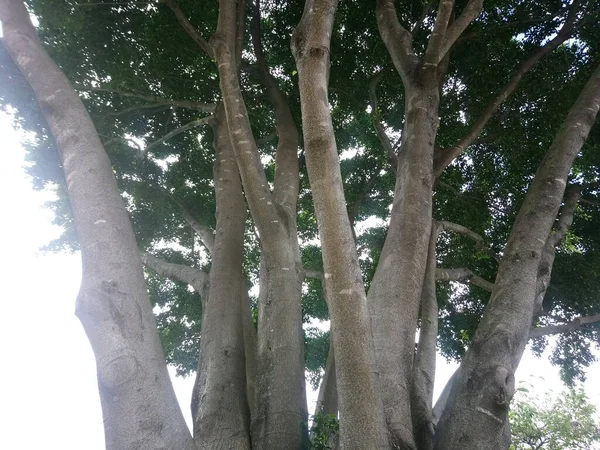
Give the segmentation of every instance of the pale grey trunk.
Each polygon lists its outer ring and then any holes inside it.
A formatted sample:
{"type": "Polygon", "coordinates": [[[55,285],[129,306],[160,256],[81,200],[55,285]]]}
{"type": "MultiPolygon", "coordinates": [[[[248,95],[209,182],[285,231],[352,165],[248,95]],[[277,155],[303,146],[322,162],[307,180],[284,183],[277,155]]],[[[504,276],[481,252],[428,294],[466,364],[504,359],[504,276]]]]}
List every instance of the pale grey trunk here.
{"type": "Polygon", "coordinates": [[[438,120],[437,114],[439,98],[437,85],[427,89],[415,86],[422,83],[410,82],[415,84],[406,89],[406,116],[397,170],[396,186],[388,233],[368,295],[381,388],[386,394],[383,398],[386,419],[394,445],[400,448],[414,448],[413,432],[410,403],[410,394],[415,342],[415,333],[427,261],[428,245],[431,228],[432,194],[432,170],[433,152],[438,120]]]}
{"type": "Polygon", "coordinates": [[[560,244],[573,221],[575,211],[581,196],[581,186],[572,186],[565,192],[564,204],[560,207],[559,215],[551,233],[548,237],[542,253],[538,271],[537,289],[534,310],[534,316],[536,317],[543,312],[543,306],[545,295],[551,280],[552,269],[556,254],[556,248],[560,244]]]}
{"type": "Polygon", "coordinates": [[[332,339],[330,339],[330,346],[323,377],[319,390],[315,408],[315,415],[321,413],[327,415],[337,415],[338,409],[338,397],[336,380],[335,359],[334,349],[332,339]]]}
{"type": "Polygon", "coordinates": [[[76,310],[95,353],[107,448],[117,450],[131,450],[143,448],[171,448],[191,450],[195,448],[178,405],[167,370],[146,288],[143,270],[134,234],[109,161],[92,122],[84,106],[64,75],[42,48],[23,3],[18,0],[1,0],[0,17],[3,29],[2,43],[32,87],[60,151],[82,255],[83,277],[76,310]]]}
{"type": "Polygon", "coordinates": [[[304,348],[301,305],[301,286],[304,276],[301,264],[296,227],[296,200],[298,192],[297,138],[295,128],[291,129],[281,123],[281,109],[275,108],[280,142],[276,158],[277,167],[274,193],[270,191],[251,129],[246,108],[240,89],[235,55],[236,29],[236,10],[234,2],[220,1],[218,30],[210,41],[219,68],[220,82],[229,130],[248,204],[261,239],[262,262],[257,341],[256,405],[252,422],[252,443],[254,449],[302,449],[307,443],[307,413],[304,371],[304,348]]]}
{"type": "Polygon", "coordinates": [[[438,428],[435,448],[441,450],[455,450],[467,448],[478,450],[509,448],[510,434],[508,424],[508,405],[514,392],[514,374],[528,340],[534,309],[539,265],[543,250],[562,199],[571,165],[581,148],[594,122],[600,106],[600,66],[593,74],[570,111],[538,170],[518,215],[501,262],[490,301],[475,335],[463,361],[438,428]]]}
{"type": "Polygon", "coordinates": [[[303,16],[292,37],[292,48],[298,70],[306,161],[322,247],[328,302],[332,328],[339,399],[340,423],[340,447],[345,449],[387,448],[387,443],[374,364],[373,345],[370,322],[363,282],[346,207],[335,139],[328,101],[328,81],[330,41],[337,1],[320,1],[308,0],[305,5],[303,16]]]}
{"type": "Polygon", "coordinates": [[[202,320],[201,357],[192,402],[192,412],[194,420],[194,439],[199,449],[250,449],[250,439],[249,426],[250,418],[246,390],[245,354],[242,313],[245,297],[245,284],[242,268],[244,253],[243,249],[246,209],[236,162],[222,108],[218,108],[213,126],[215,138],[215,186],[217,210],[216,215],[216,232],[212,254],[209,293],[202,320]]]}
{"type": "Polygon", "coordinates": [[[419,450],[429,450],[433,449],[435,429],[432,416],[433,391],[436,366],[436,349],[438,329],[438,307],[436,293],[436,245],[439,227],[437,223],[433,222],[431,232],[425,278],[422,292],[421,311],[421,324],[418,344],[414,362],[411,398],[413,425],[416,444],[419,450]]]}

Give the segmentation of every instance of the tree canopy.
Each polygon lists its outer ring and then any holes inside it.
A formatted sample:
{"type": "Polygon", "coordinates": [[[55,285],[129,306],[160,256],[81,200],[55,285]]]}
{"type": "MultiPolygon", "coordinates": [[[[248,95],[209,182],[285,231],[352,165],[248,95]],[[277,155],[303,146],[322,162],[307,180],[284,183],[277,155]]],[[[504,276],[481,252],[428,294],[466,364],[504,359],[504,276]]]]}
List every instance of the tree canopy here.
{"type": "MultiPolygon", "coordinates": [[[[169,275],[168,263],[210,273],[214,257],[209,243],[218,224],[213,144],[219,132],[212,122],[223,99],[221,61],[210,38],[217,29],[220,11],[217,2],[179,1],[118,2],[111,0],[27,1],[42,43],[83,100],[109,157],[146,266],[146,280],[166,358],[184,376],[197,370],[207,277],[196,282],[169,275]]],[[[434,292],[439,312],[437,349],[447,358],[461,362],[474,337],[490,296],[513,226],[536,174],[567,114],[600,60],[599,11],[594,1],[534,1],[488,0],[440,63],[439,103],[433,161],[432,216],[438,225],[434,292]]],[[[398,159],[403,157],[411,98],[405,81],[378,30],[375,2],[347,1],[339,3],[331,36],[328,101],[339,157],[346,204],[366,291],[371,287],[389,230],[392,207],[396,199],[398,159]]],[[[551,358],[568,384],[585,378],[585,368],[595,360],[591,348],[600,346],[600,232],[600,126],[594,126],[571,167],[561,212],[554,224],[547,257],[540,265],[538,295],[542,297],[532,325],[532,348],[540,354],[547,347],[547,335],[558,334],[551,358]]],[[[287,99],[289,113],[299,130],[303,128],[298,66],[289,45],[303,14],[302,2],[244,1],[238,30],[239,82],[269,189],[277,183],[280,111],[272,96],[273,89],[287,99]]],[[[60,239],[48,245],[50,250],[79,249],[62,163],[54,139],[26,79],[0,45],[0,70],[5,75],[0,100],[4,108],[11,108],[20,127],[37,133],[27,149],[36,188],[54,187],[61,197],[52,206],[56,222],[66,230],[60,239]]],[[[306,146],[301,133],[298,152],[299,180],[296,220],[304,280],[302,284],[302,316],[307,376],[316,389],[322,379],[330,346],[330,334],[316,325],[328,319],[322,249],[307,168],[306,146]]],[[[427,58],[437,18],[435,1],[397,1],[396,18],[410,31],[414,53],[427,58]]],[[[245,218],[243,272],[255,323],[260,320],[258,290],[261,278],[261,247],[267,239],[252,213],[245,218]]],[[[454,1],[450,23],[458,23],[476,2],[454,1]]],[[[419,327],[431,321],[422,310],[419,327]]]]}

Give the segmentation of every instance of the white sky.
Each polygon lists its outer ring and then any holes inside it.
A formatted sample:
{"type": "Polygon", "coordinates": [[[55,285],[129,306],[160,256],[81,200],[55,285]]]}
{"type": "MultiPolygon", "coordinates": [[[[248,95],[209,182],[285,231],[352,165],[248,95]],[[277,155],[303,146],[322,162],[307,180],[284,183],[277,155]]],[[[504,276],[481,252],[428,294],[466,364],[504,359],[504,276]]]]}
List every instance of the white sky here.
{"type": "MultiPolygon", "coordinates": [[[[73,312],[80,279],[80,255],[40,253],[38,249],[59,235],[60,230],[50,224],[52,214],[42,208],[43,203],[52,198],[53,194],[34,192],[23,170],[24,152],[19,143],[20,136],[12,128],[8,117],[0,112],[0,139],[2,154],[0,169],[0,196],[3,214],[0,223],[0,246],[3,250],[0,272],[3,322],[0,328],[0,340],[4,354],[0,380],[0,448],[13,450],[45,448],[67,450],[103,450],[104,446],[101,412],[97,390],[94,358],[82,328],[73,312]]],[[[540,397],[546,396],[550,390],[558,392],[561,388],[557,370],[548,363],[547,358],[536,359],[527,351],[517,374],[517,381],[529,380],[540,397]]],[[[596,363],[588,373],[588,381],[585,386],[589,396],[600,409],[600,363],[596,363]]],[[[183,410],[189,420],[189,404],[193,379],[174,378],[174,385],[183,410]]],[[[437,396],[456,367],[438,359],[437,396]]],[[[316,396],[311,392],[309,399],[311,410],[316,396]]]]}

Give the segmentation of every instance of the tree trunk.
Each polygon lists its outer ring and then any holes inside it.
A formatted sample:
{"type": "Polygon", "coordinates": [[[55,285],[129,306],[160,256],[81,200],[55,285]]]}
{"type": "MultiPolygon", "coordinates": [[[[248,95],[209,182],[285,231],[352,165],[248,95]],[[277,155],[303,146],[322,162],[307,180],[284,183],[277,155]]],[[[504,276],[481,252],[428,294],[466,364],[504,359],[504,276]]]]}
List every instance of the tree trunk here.
{"type": "Polygon", "coordinates": [[[415,343],[415,333],[427,261],[429,237],[431,231],[432,197],[432,172],[433,150],[437,129],[438,85],[432,88],[408,87],[406,93],[406,119],[398,162],[396,185],[388,233],[368,295],[369,306],[372,312],[373,334],[382,392],[386,393],[383,400],[387,423],[395,445],[400,448],[414,448],[410,401],[410,393],[415,343]]]}
{"type": "Polygon", "coordinates": [[[82,255],[82,283],[77,302],[76,312],[84,327],[96,357],[99,388],[103,414],[107,449],[130,450],[145,448],[171,448],[191,450],[195,448],[178,405],[167,370],[146,288],[142,265],[134,234],[113,173],[112,167],[85,107],[65,76],[45,52],[35,32],[23,3],[17,0],[1,0],[0,5],[0,18],[3,30],[2,43],[32,87],[44,116],[60,150],[66,180],[82,255]]]}
{"type": "Polygon", "coordinates": [[[600,107],[600,65],[589,80],[562,125],[540,166],[526,196],[509,238],[498,272],[491,298],[471,344],[463,360],[438,428],[435,448],[439,450],[455,450],[467,448],[478,450],[509,448],[510,434],[508,424],[508,405],[514,393],[514,374],[528,340],[534,311],[539,264],[544,247],[561,203],[570,169],[590,130],[600,107]]]}
{"type": "Polygon", "coordinates": [[[340,447],[346,449],[388,448],[381,408],[381,402],[374,365],[374,352],[369,315],[364,287],[346,207],[336,144],[328,102],[328,81],[330,40],[337,1],[324,1],[308,0],[305,5],[303,16],[292,37],[292,48],[298,70],[306,161],[321,241],[334,348],[340,412],[340,447]]]}
{"type": "Polygon", "coordinates": [[[411,404],[415,441],[419,450],[429,450],[433,449],[435,430],[432,415],[433,390],[435,377],[436,363],[436,349],[438,330],[438,307],[436,295],[436,246],[439,227],[436,222],[432,222],[432,226],[428,253],[428,257],[421,304],[421,322],[419,338],[413,369],[413,378],[411,388],[411,404]]]}
{"type": "Polygon", "coordinates": [[[218,107],[213,125],[215,140],[215,186],[217,210],[216,219],[216,232],[212,257],[209,293],[203,315],[200,361],[192,402],[192,412],[194,419],[194,439],[199,449],[251,449],[249,429],[250,418],[246,387],[245,350],[242,318],[245,286],[242,268],[244,253],[244,238],[246,211],[241,184],[224,114],[223,108],[218,107]]]}
{"type": "Polygon", "coordinates": [[[248,204],[261,239],[262,263],[260,286],[257,349],[256,407],[252,423],[252,443],[254,449],[302,449],[307,445],[308,435],[304,367],[304,343],[301,304],[303,274],[296,225],[296,203],[298,192],[297,132],[290,113],[284,112],[281,98],[274,102],[279,143],[276,158],[277,166],[274,192],[270,191],[251,129],[246,107],[239,86],[238,65],[235,57],[236,27],[237,14],[234,2],[223,0],[220,4],[217,31],[210,41],[219,68],[220,84],[229,130],[248,204]]]}

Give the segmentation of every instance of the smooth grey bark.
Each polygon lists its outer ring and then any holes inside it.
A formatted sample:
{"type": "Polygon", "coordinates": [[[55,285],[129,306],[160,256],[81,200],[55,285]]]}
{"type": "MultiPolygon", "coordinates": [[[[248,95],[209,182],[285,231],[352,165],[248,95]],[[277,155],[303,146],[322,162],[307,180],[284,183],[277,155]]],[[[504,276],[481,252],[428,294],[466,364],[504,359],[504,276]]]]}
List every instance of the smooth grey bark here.
{"type": "Polygon", "coordinates": [[[376,374],[374,368],[374,350],[365,292],[345,202],[335,137],[328,102],[328,77],[330,61],[330,42],[337,1],[307,0],[302,17],[292,37],[292,48],[298,71],[306,162],[322,246],[324,271],[334,347],[340,418],[340,448],[347,449],[388,448],[376,374]]]}
{"type": "Polygon", "coordinates": [[[406,115],[396,173],[396,185],[388,232],[368,295],[372,318],[374,339],[382,392],[386,393],[383,400],[387,422],[395,447],[415,449],[410,410],[410,384],[415,343],[414,338],[425,273],[432,216],[432,172],[433,150],[437,131],[439,95],[436,78],[436,67],[411,68],[411,73],[404,76],[406,115]]]}
{"type": "Polygon", "coordinates": [[[334,349],[332,339],[330,339],[330,346],[323,377],[319,390],[315,408],[315,415],[321,413],[327,415],[332,414],[337,415],[338,409],[338,397],[336,379],[334,349]]]}
{"type": "Polygon", "coordinates": [[[425,274],[431,225],[434,150],[437,131],[440,88],[448,63],[447,54],[462,32],[479,13],[482,7],[482,0],[470,0],[456,20],[452,21],[454,1],[440,1],[435,23],[423,56],[419,57],[414,52],[411,33],[400,25],[393,0],[377,0],[376,15],[380,34],[405,87],[405,119],[396,175],[396,187],[388,232],[368,296],[373,322],[373,332],[380,380],[386,419],[393,445],[398,448],[415,449],[410,402],[410,385],[413,371],[414,337],[425,274]]]}
{"type": "Polygon", "coordinates": [[[550,284],[552,269],[556,254],[556,249],[560,244],[573,221],[575,211],[581,196],[581,187],[577,185],[573,185],[566,189],[564,201],[559,211],[559,215],[547,240],[543,250],[538,270],[536,299],[535,304],[534,316],[537,316],[543,312],[543,301],[547,290],[550,284]]]}
{"type": "Polygon", "coordinates": [[[411,401],[413,425],[416,444],[419,450],[428,450],[433,449],[435,429],[432,416],[433,391],[436,366],[436,349],[438,330],[438,307],[436,293],[436,244],[440,226],[434,221],[432,221],[427,263],[422,295],[421,308],[421,322],[419,338],[413,368],[413,374],[411,396],[411,401]]]}
{"type": "Polygon", "coordinates": [[[82,255],[82,282],[76,305],[76,313],[83,325],[95,354],[107,450],[131,450],[143,448],[171,448],[191,450],[195,447],[185,423],[171,384],[147,293],[143,270],[134,234],[108,158],[92,122],[83,104],[65,76],[43,49],[23,3],[18,0],[1,0],[0,5],[0,18],[3,30],[2,43],[32,87],[43,114],[59,148],[82,255]]]}
{"type": "Polygon", "coordinates": [[[296,226],[296,204],[299,182],[297,153],[298,141],[297,132],[285,98],[268,74],[264,65],[261,71],[274,107],[279,141],[276,157],[276,167],[274,192],[270,191],[251,129],[246,108],[240,89],[238,73],[239,64],[235,52],[239,36],[236,24],[240,20],[234,2],[220,1],[217,31],[210,40],[219,70],[220,84],[229,130],[248,204],[261,239],[262,263],[259,303],[256,393],[256,407],[252,423],[252,441],[254,449],[268,449],[287,448],[291,450],[304,448],[307,443],[307,412],[304,373],[304,347],[301,305],[301,287],[304,276],[302,268],[296,226]]]}
{"type": "Polygon", "coordinates": [[[511,232],[498,273],[490,301],[470,346],[461,365],[461,369],[453,386],[447,406],[442,416],[438,429],[435,448],[439,450],[455,450],[467,448],[476,450],[509,448],[510,432],[508,425],[508,405],[514,392],[514,374],[528,340],[534,311],[539,265],[544,247],[560,206],[571,166],[587,137],[600,107],[600,65],[591,76],[562,125],[539,167],[511,232]]]}
{"type": "Polygon", "coordinates": [[[141,253],[141,259],[144,265],[160,275],[186,283],[193,287],[201,295],[205,292],[209,284],[209,278],[208,274],[201,270],[186,265],[170,263],[147,253],[141,253]]]}
{"type": "Polygon", "coordinates": [[[246,298],[242,266],[244,255],[243,249],[246,214],[246,209],[240,180],[223,109],[219,107],[213,126],[215,138],[215,186],[217,210],[216,215],[216,232],[211,265],[209,294],[203,314],[200,360],[192,401],[192,413],[194,421],[194,439],[199,449],[250,449],[250,416],[246,388],[246,368],[243,326],[242,305],[246,298]]]}

